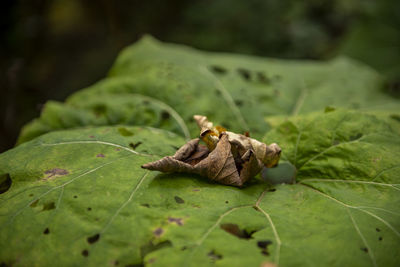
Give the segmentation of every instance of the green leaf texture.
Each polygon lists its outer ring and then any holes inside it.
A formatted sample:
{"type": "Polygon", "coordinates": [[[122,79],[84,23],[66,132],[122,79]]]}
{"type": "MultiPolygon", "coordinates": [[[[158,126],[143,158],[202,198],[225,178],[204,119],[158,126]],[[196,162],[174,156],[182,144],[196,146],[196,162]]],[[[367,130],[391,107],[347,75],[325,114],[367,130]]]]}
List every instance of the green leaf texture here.
{"type": "Polygon", "coordinates": [[[18,144],[50,131],[93,125],[145,125],[172,131],[186,138],[197,135],[198,130],[191,116],[198,114],[208,116],[210,120],[236,132],[250,131],[253,137],[260,138],[271,128],[264,118],[268,116],[284,116],[301,114],[322,110],[327,106],[340,107],[364,110],[400,110],[399,102],[383,93],[383,82],[379,74],[370,68],[349,58],[337,58],[327,62],[284,60],[218,53],[204,52],[180,45],[164,44],[150,37],[144,37],[141,41],[125,49],[117,59],[107,78],[70,96],[65,103],[47,102],[40,117],[26,126],[21,133],[18,144]]]}
{"type": "MultiPolygon", "coordinates": [[[[61,266],[81,265],[90,266],[211,266],[259,266],[266,262],[282,266],[397,266],[400,261],[400,184],[399,170],[400,144],[399,134],[393,124],[367,113],[337,110],[326,113],[313,113],[286,120],[262,138],[266,143],[277,142],[283,149],[283,163],[277,168],[296,167],[295,184],[270,185],[258,177],[242,189],[211,183],[203,178],[191,175],[150,172],[140,168],[142,164],[172,153],[186,141],[172,132],[146,127],[112,126],[84,128],[50,132],[0,155],[0,183],[3,192],[0,196],[0,263],[14,266],[51,266],[56,263],[61,266]]],[[[262,176],[268,180],[271,174],[267,172],[262,176]]]]}

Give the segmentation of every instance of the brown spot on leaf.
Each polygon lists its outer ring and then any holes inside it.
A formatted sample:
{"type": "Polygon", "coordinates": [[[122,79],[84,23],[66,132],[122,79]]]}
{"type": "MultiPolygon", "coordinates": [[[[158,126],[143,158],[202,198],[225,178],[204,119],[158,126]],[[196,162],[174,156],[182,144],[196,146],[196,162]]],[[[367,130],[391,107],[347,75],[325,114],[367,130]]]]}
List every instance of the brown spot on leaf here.
{"type": "Polygon", "coordinates": [[[224,257],[220,254],[218,254],[213,250],[211,251],[206,255],[211,258],[212,261],[214,261],[222,259],[224,257]]]}
{"type": "Polygon", "coordinates": [[[76,199],[76,198],[79,196],[75,195],[72,197],[76,199]]]}
{"type": "Polygon", "coordinates": [[[141,206],[145,207],[150,208],[150,205],[146,203],[142,203],[144,204],[141,204],[141,206]]]}
{"type": "Polygon", "coordinates": [[[196,192],[200,191],[200,189],[193,189],[192,191],[196,192]]]}
{"type": "Polygon", "coordinates": [[[95,156],[98,157],[104,158],[106,156],[104,154],[100,153],[95,156]]]}
{"type": "Polygon", "coordinates": [[[249,81],[251,78],[251,72],[248,70],[243,68],[239,68],[238,67],[237,72],[240,74],[244,80],[249,81]]]}
{"type": "Polygon", "coordinates": [[[376,228],[376,231],[378,232],[382,231],[378,228],[376,228]]]}
{"type": "Polygon", "coordinates": [[[180,226],[181,226],[185,223],[183,223],[183,219],[182,218],[178,218],[168,217],[168,222],[170,223],[174,223],[180,226]]]}
{"type": "Polygon", "coordinates": [[[360,249],[365,252],[368,253],[368,248],[364,247],[361,247],[360,249]]]}
{"type": "Polygon", "coordinates": [[[86,249],[84,250],[83,250],[81,254],[85,257],[87,257],[89,255],[89,251],[86,249]]]}
{"type": "Polygon", "coordinates": [[[87,210],[90,211],[93,209],[90,207],[88,207],[87,210]]]}
{"type": "Polygon", "coordinates": [[[181,204],[183,204],[185,201],[181,198],[179,196],[175,196],[174,198],[176,202],[176,203],[181,204]]]}
{"type": "Polygon", "coordinates": [[[142,144],[142,142],[138,141],[140,142],[135,143],[131,143],[133,142],[129,143],[129,145],[132,149],[136,149],[138,146],[142,144]]]}
{"type": "Polygon", "coordinates": [[[256,75],[257,75],[257,80],[261,83],[268,84],[266,85],[270,84],[270,80],[266,75],[264,72],[259,71],[256,75]]]}
{"type": "Polygon", "coordinates": [[[68,175],[70,173],[67,170],[59,168],[53,168],[55,169],[48,170],[44,172],[48,176],[43,179],[46,180],[51,178],[55,178],[55,177],[68,175]]]}
{"type": "Polygon", "coordinates": [[[31,207],[33,208],[36,207],[39,201],[39,199],[37,199],[31,203],[30,206],[31,207]]]}
{"type": "Polygon", "coordinates": [[[11,186],[12,182],[10,175],[7,172],[6,174],[0,175],[0,194],[2,194],[8,191],[11,186]]]}
{"type": "Polygon", "coordinates": [[[153,233],[156,237],[160,237],[164,232],[165,231],[161,228],[158,228],[154,230],[153,233]]]}
{"type": "Polygon", "coordinates": [[[384,239],[381,237],[379,237],[378,240],[381,241],[384,239]]]}
{"type": "Polygon", "coordinates": [[[42,211],[51,210],[56,208],[55,203],[56,202],[48,202],[44,204],[42,210],[42,211]]]}
{"type": "Polygon", "coordinates": [[[31,193],[30,195],[29,193],[29,197],[31,197],[35,195],[31,193]]]}
{"type": "Polygon", "coordinates": [[[230,201],[226,200],[225,203],[228,204],[229,202],[230,201]]]}
{"type": "Polygon", "coordinates": [[[248,232],[244,229],[240,229],[238,225],[236,224],[230,223],[220,224],[221,229],[222,229],[231,234],[239,238],[245,239],[249,239],[252,238],[252,234],[256,231],[249,232],[251,233],[248,232]]]}
{"type": "Polygon", "coordinates": [[[219,66],[214,65],[210,66],[211,71],[218,74],[224,74],[228,71],[226,69],[220,66],[219,66]]]}
{"type": "Polygon", "coordinates": [[[96,242],[100,239],[100,234],[98,233],[94,235],[87,238],[87,242],[90,244],[92,244],[96,242]]]}
{"type": "Polygon", "coordinates": [[[89,138],[95,138],[95,136],[91,135],[90,134],[89,138]]]}
{"type": "Polygon", "coordinates": [[[47,234],[51,233],[50,232],[49,228],[46,228],[43,232],[43,234],[47,235],[47,234]]]}

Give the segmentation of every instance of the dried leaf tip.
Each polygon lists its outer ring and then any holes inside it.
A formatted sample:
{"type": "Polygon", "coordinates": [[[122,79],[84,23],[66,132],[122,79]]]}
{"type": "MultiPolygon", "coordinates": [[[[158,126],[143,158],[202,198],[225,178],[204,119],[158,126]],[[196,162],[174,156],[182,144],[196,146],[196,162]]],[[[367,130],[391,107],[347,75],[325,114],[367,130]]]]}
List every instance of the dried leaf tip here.
{"type": "Polygon", "coordinates": [[[156,161],[144,164],[142,168],[164,172],[181,172],[198,174],[216,182],[223,184],[237,186],[241,187],[248,180],[259,173],[264,166],[269,167],[275,166],[279,161],[281,150],[277,144],[267,145],[249,137],[231,132],[220,126],[214,126],[212,122],[208,121],[207,117],[195,114],[194,118],[200,129],[200,137],[190,141],[177,150],[173,156],[168,156],[156,161]],[[200,138],[206,145],[206,146],[199,144],[200,138]]]}

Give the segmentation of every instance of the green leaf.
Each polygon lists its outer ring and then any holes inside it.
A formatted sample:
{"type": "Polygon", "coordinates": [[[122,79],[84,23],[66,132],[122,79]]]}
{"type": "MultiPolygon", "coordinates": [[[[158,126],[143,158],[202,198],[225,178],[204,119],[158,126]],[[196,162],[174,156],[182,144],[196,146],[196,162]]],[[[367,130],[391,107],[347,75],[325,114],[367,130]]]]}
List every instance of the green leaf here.
{"type": "Polygon", "coordinates": [[[301,114],[322,110],[326,107],[341,107],[365,110],[398,110],[400,106],[398,101],[383,93],[383,80],[373,69],[347,58],[337,58],[327,62],[284,60],[218,53],[203,52],[183,46],[162,43],[150,37],[146,37],[137,43],[127,48],[120,54],[110,72],[109,77],[69,97],[65,104],[50,102],[46,105],[40,118],[25,127],[20,136],[18,143],[22,143],[44,133],[55,130],[94,125],[114,125],[118,124],[137,125],[146,125],[166,129],[186,137],[197,135],[197,127],[191,116],[198,114],[208,116],[210,120],[236,132],[250,131],[253,137],[259,138],[271,128],[265,118],[271,116],[284,116],[301,114]]]}
{"type": "MultiPolygon", "coordinates": [[[[8,174],[12,182],[10,188],[0,195],[0,262],[9,265],[51,265],[55,262],[62,266],[75,265],[120,265],[149,264],[157,266],[258,266],[266,262],[274,262],[280,266],[396,266],[400,260],[400,180],[399,174],[400,135],[388,122],[372,114],[337,110],[326,113],[316,113],[287,120],[264,136],[264,142],[277,142],[283,149],[284,164],[279,167],[291,166],[296,168],[295,184],[270,185],[256,178],[243,189],[214,184],[200,177],[182,174],[162,174],[141,169],[142,164],[172,153],[185,142],[182,138],[170,132],[150,128],[121,126],[89,128],[51,132],[0,155],[0,174],[8,174]]],[[[262,176],[268,180],[279,171],[272,174],[267,171],[262,176]]]]}

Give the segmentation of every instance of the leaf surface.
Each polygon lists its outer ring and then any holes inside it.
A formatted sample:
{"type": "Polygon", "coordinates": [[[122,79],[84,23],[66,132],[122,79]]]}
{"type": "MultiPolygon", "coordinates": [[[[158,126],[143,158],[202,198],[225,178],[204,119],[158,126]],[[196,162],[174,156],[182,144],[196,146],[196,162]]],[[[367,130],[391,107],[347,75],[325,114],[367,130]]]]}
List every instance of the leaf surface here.
{"type": "Polygon", "coordinates": [[[108,77],[91,86],[72,95],[64,104],[51,102],[46,105],[40,118],[27,125],[22,131],[18,143],[22,143],[48,131],[78,127],[85,125],[114,125],[119,124],[152,126],[172,131],[189,139],[189,132],[192,137],[197,135],[197,127],[191,116],[198,114],[205,115],[212,121],[232,131],[242,133],[249,130],[253,137],[259,138],[272,127],[264,120],[268,116],[284,116],[302,114],[322,110],[327,106],[341,107],[365,110],[399,110],[400,105],[398,101],[383,93],[383,80],[374,70],[360,63],[347,58],[337,58],[326,62],[283,60],[219,53],[204,52],[180,45],[164,44],[150,37],[146,37],[137,43],[123,50],[111,70],[108,77]]]}
{"type": "MultiPolygon", "coordinates": [[[[288,165],[296,168],[295,184],[272,185],[256,179],[243,189],[215,184],[196,176],[183,174],[159,174],[141,169],[140,165],[174,153],[186,140],[173,133],[152,128],[120,126],[94,127],[52,132],[21,145],[0,155],[1,182],[11,179],[11,187],[0,195],[0,261],[8,265],[50,265],[55,262],[65,265],[125,265],[144,264],[158,266],[210,266],[216,264],[226,266],[259,266],[267,261],[283,266],[396,266],[400,260],[400,179],[399,175],[400,139],[397,131],[392,125],[372,114],[347,111],[335,111],[327,113],[314,113],[287,120],[265,135],[263,141],[267,143],[276,142],[283,148],[282,155],[288,165]]],[[[272,174],[267,171],[263,176],[267,181],[272,174]]]]}

